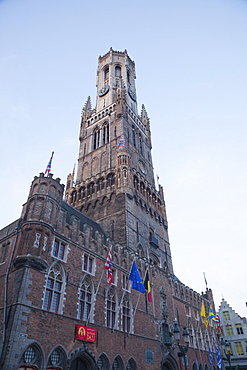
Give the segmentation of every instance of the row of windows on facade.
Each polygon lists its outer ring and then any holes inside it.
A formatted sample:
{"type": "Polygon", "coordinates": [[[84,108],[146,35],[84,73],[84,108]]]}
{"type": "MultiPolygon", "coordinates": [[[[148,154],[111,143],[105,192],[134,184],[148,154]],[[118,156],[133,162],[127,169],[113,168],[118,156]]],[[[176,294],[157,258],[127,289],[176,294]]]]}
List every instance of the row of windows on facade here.
{"type": "MultiPolygon", "coordinates": [[[[111,286],[108,290],[106,297],[105,304],[106,312],[105,323],[107,327],[118,329],[119,314],[121,319],[121,329],[126,332],[131,332],[131,325],[133,318],[133,313],[131,300],[128,291],[128,279],[126,275],[123,281],[123,288],[125,285],[125,290],[121,299],[120,303],[114,286],[111,286]]],[[[43,309],[55,313],[62,313],[63,298],[65,291],[65,274],[63,268],[59,263],[55,263],[50,269],[46,281],[43,303],[43,309]]],[[[93,312],[95,304],[94,299],[95,288],[89,275],[85,275],[82,282],[79,287],[78,291],[77,314],[77,318],[89,322],[93,321],[93,312]]]]}
{"type": "Polygon", "coordinates": [[[111,173],[106,176],[106,178],[102,177],[98,179],[96,183],[95,184],[92,180],[87,186],[83,186],[77,191],[73,191],[71,194],[71,202],[75,202],[76,200],[80,200],[95,193],[96,192],[103,190],[103,189],[114,185],[115,183],[115,173],[111,173]]]}
{"type": "MultiPolygon", "coordinates": [[[[93,136],[93,150],[94,150],[105,144],[109,143],[110,137],[110,132],[109,123],[105,122],[104,122],[102,126],[103,127],[98,127],[94,129],[93,136]]],[[[133,124],[132,129],[132,142],[133,146],[139,150],[141,154],[141,155],[145,156],[144,154],[144,150],[143,139],[141,133],[138,133],[133,124]]],[[[130,141],[129,131],[128,129],[127,141],[128,145],[130,141]]],[[[116,130],[116,125],[114,128],[114,135],[115,139],[117,137],[116,130]]],[[[84,146],[84,156],[86,153],[86,146],[84,146]]],[[[148,158],[150,159],[149,155],[148,158]]]]}
{"type": "MultiPolygon", "coordinates": [[[[18,370],[37,370],[37,368],[41,368],[43,360],[42,355],[41,349],[38,344],[34,343],[24,351],[21,357],[20,363],[21,363],[18,370]]],[[[118,370],[116,369],[125,370],[137,370],[137,366],[136,361],[132,358],[129,359],[125,367],[122,359],[120,355],[115,356],[111,367],[108,357],[104,352],[98,358],[96,363],[99,370],[118,370]]],[[[52,368],[55,369],[67,369],[66,365],[67,363],[67,357],[65,352],[62,347],[58,346],[51,352],[51,354],[48,359],[47,364],[47,370],[52,368]]],[[[71,368],[76,369],[83,369],[85,365],[84,360],[83,354],[71,362],[71,368]]]]}
{"type": "Polygon", "coordinates": [[[247,341],[237,341],[232,343],[228,341],[228,345],[226,349],[226,353],[234,356],[235,355],[241,355],[241,356],[245,354],[246,356],[247,354],[247,341]],[[234,345],[235,352],[234,354],[232,345],[233,346],[234,345]],[[245,348],[245,352],[244,350],[243,348],[245,348]]]}
{"type": "MultiPolygon", "coordinates": [[[[201,305],[201,298],[200,294],[187,287],[186,288],[183,284],[179,284],[175,283],[174,286],[175,290],[175,294],[176,296],[186,300],[189,301],[190,299],[191,303],[193,301],[196,306],[201,305]]],[[[190,308],[188,306],[188,312],[186,312],[187,316],[191,316],[190,308]]]]}
{"type": "MultiPolygon", "coordinates": [[[[106,83],[109,78],[109,67],[108,65],[104,67],[104,79],[106,83]]],[[[120,65],[116,65],[114,70],[115,72],[115,77],[121,77],[121,67],[120,65]]],[[[130,82],[130,73],[128,69],[127,71],[127,80],[129,84],[130,82]]]]}
{"type": "Polygon", "coordinates": [[[151,191],[149,187],[145,187],[144,183],[143,181],[139,181],[138,177],[135,174],[133,177],[133,184],[134,188],[147,198],[147,201],[153,205],[158,207],[159,210],[162,206],[162,203],[160,199],[152,192],[151,191]]]}
{"type": "MultiPolygon", "coordinates": [[[[53,257],[57,258],[62,261],[67,261],[67,250],[68,252],[67,244],[55,238],[53,245],[51,253],[53,257]]],[[[84,253],[83,257],[82,266],[82,270],[87,273],[94,275],[95,273],[95,258],[89,254],[84,253]]],[[[137,247],[137,253],[139,258],[141,258],[137,260],[137,265],[139,269],[140,273],[143,273],[143,265],[141,260],[145,260],[145,255],[142,246],[139,244],[137,247]]],[[[149,261],[150,265],[160,267],[160,261],[158,257],[151,252],[149,256],[149,261]]],[[[123,280],[122,279],[123,289],[129,290],[129,284],[127,285],[126,281],[128,281],[127,276],[125,273],[122,274],[123,280]]],[[[117,271],[113,266],[112,270],[113,276],[113,284],[117,286],[117,271]]],[[[114,253],[113,259],[117,259],[117,257],[114,253]]],[[[116,264],[119,264],[118,260],[116,260],[116,264]]],[[[36,238],[37,240],[37,233],[36,238]]],[[[126,268],[126,266],[123,267],[126,268]]]]}
{"type": "MultiPolygon", "coordinates": [[[[226,335],[229,336],[240,335],[244,334],[243,332],[243,328],[241,324],[235,324],[235,331],[232,325],[228,324],[225,328],[226,331],[226,335]]],[[[222,330],[223,332],[223,329],[222,330]]]]}

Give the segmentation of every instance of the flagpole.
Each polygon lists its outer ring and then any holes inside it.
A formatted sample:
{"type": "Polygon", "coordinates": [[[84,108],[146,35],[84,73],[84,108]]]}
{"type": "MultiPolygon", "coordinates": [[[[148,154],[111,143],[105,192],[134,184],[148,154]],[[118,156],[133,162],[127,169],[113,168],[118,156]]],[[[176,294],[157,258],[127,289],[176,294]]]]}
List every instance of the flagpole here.
{"type": "Polygon", "coordinates": [[[86,326],[87,325],[92,315],[93,310],[96,299],[96,297],[98,293],[99,288],[101,283],[104,271],[103,269],[102,271],[98,285],[95,292],[93,296],[93,300],[90,312],[88,318],[86,322],[86,326]]]}

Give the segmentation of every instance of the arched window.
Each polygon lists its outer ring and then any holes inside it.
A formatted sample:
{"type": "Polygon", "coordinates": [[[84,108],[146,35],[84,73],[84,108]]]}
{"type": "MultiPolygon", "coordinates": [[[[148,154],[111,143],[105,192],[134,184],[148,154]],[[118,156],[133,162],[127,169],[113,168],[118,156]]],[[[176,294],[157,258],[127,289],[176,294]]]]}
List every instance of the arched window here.
{"type": "Polygon", "coordinates": [[[130,83],[130,74],[128,70],[127,71],[127,82],[130,83]]]}
{"type": "Polygon", "coordinates": [[[115,177],[114,173],[109,173],[111,174],[108,174],[106,179],[107,183],[107,187],[113,185],[114,185],[115,181],[115,177]]]}
{"type": "Polygon", "coordinates": [[[128,333],[130,332],[131,316],[131,310],[129,296],[130,295],[126,294],[125,295],[122,302],[122,329],[123,331],[128,333]]]}
{"type": "Polygon", "coordinates": [[[85,187],[81,187],[79,190],[79,199],[83,199],[85,196],[85,187]]]}
{"type": "Polygon", "coordinates": [[[117,356],[116,356],[113,362],[112,369],[113,370],[124,370],[124,364],[122,359],[119,355],[117,356]]]}
{"type": "Polygon", "coordinates": [[[107,124],[104,124],[103,129],[103,144],[109,143],[109,123],[105,123],[107,124]]]}
{"type": "Polygon", "coordinates": [[[110,288],[107,295],[106,306],[106,326],[112,328],[114,328],[116,323],[116,315],[117,301],[116,294],[114,288],[110,288]]]}
{"type": "Polygon", "coordinates": [[[129,358],[126,368],[126,370],[137,370],[137,366],[135,361],[132,357],[130,360],[129,358]]]}
{"type": "Polygon", "coordinates": [[[104,78],[105,80],[109,78],[109,68],[107,65],[104,70],[104,78]]]}
{"type": "Polygon", "coordinates": [[[102,176],[97,182],[97,191],[99,191],[103,189],[104,189],[104,179],[102,176]]]}
{"type": "Polygon", "coordinates": [[[88,195],[92,195],[95,191],[94,186],[94,182],[91,182],[88,186],[87,190],[88,188],[88,195]]]}
{"type": "Polygon", "coordinates": [[[100,355],[97,361],[97,365],[99,370],[108,370],[110,369],[110,365],[108,357],[104,353],[100,355]]]}
{"type": "Polygon", "coordinates": [[[40,347],[35,343],[33,343],[25,349],[25,350],[21,357],[21,365],[19,368],[19,370],[36,370],[41,368],[42,366],[43,359],[42,358],[42,353],[40,347]]]}
{"type": "Polygon", "coordinates": [[[60,263],[55,263],[51,268],[47,277],[45,292],[44,296],[43,309],[46,310],[57,313],[61,311],[62,303],[62,298],[64,279],[64,274],[63,269],[60,263]]]}
{"type": "Polygon", "coordinates": [[[100,129],[96,129],[94,132],[93,139],[93,149],[97,149],[100,145],[100,129]]]}
{"type": "Polygon", "coordinates": [[[65,351],[60,347],[56,347],[51,353],[49,357],[47,365],[48,369],[52,369],[56,368],[60,369],[64,369],[66,365],[66,360],[67,360],[65,351]]]}
{"type": "Polygon", "coordinates": [[[117,77],[121,77],[121,67],[120,66],[116,66],[115,69],[115,76],[117,77]]]}
{"type": "Polygon", "coordinates": [[[92,319],[92,315],[90,315],[91,309],[92,309],[93,299],[92,301],[93,294],[93,290],[91,280],[88,276],[86,276],[83,281],[80,287],[79,292],[78,316],[78,320],[79,319],[86,321],[89,319],[90,322],[92,319]]]}

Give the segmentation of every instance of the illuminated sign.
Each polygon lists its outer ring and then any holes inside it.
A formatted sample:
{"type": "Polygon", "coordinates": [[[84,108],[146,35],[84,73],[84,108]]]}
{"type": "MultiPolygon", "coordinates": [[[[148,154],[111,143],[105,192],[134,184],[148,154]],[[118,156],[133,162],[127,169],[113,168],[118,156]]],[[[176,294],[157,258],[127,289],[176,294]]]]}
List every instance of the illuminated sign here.
{"type": "Polygon", "coordinates": [[[91,342],[96,342],[97,330],[93,328],[88,327],[81,325],[77,324],[79,325],[76,325],[76,339],[91,342]]]}

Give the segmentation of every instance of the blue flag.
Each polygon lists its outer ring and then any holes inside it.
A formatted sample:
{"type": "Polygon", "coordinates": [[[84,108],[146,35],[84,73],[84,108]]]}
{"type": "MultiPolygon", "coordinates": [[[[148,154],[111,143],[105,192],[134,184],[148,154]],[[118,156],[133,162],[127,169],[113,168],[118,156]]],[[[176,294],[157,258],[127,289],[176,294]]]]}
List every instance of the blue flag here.
{"type": "Polygon", "coordinates": [[[140,275],[136,264],[134,260],[132,267],[129,278],[132,282],[132,289],[136,290],[142,293],[145,293],[146,290],[145,289],[142,279],[140,275]]]}
{"type": "Polygon", "coordinates": [[[213,357],[211,348],[209,346],[209,356],[210,370],[213,370],[213,357]]]}
{"type": "Polygon", "coordinates": [[[223,368],[224,370],[222,361],[221,357],[220,352],[216,343],[217,342],[214,342],[216,353],[217,365],[220,370],[223,370],[223,368]]]}

